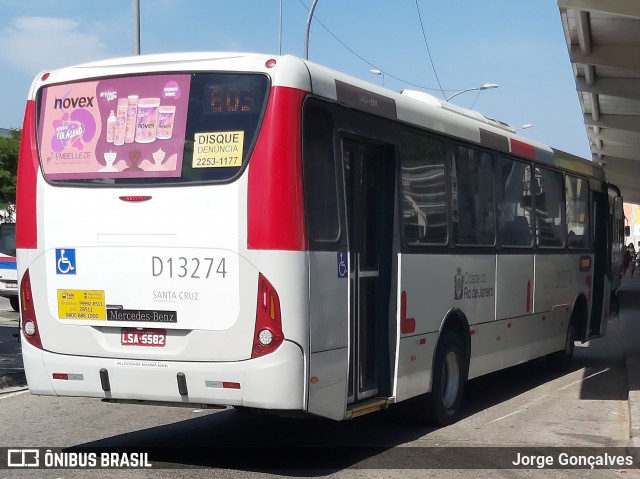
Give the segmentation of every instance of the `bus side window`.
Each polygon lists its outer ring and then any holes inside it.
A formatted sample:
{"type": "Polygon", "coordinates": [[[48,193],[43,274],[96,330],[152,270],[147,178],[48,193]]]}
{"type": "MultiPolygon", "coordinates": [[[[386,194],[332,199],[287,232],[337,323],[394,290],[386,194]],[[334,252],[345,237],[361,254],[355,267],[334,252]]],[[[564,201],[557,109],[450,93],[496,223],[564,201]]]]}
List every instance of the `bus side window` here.
{"type": "Polygon", "coordinates": [[[331,113],[317,105],[309,104],[305,109],[303,127],[303,179],[308,232],[310,240],[320,243],[335,243],[339,238],[340,232],[338,212],[337,185],[333,139],[334,125],[331,113]]]}
{"type": "Polygon", "coordinates": [[[493,246],[495,242],[495,225],[493,175],[493,159],[491,155],[468,147],[458,146],[455,150],[451,169],[452,207],[454,230],[454,243],[461,245],[476,245],[493,246]]]}
{"type": "Polygon", "coordinates": [[[567,247],[577,249],[590,247],[589,194],[588,182],[587,180],[567,175],[565,180],[566,202],[567,247]]]}
{"type": "Polygon", "coordinates": [[[533,238],[531,224],[532,215],[530,197],[530,190],[531,166],[519,161],[501,157],[497,161],[496,198],[499,213],[498,220],[499,241],[502,246],[515,247],[531,247],[533,238]]]}
{"type": "Polygon", "coordinates": [[[565,230],[562,220],[562,210],[560,206],[563,202],[562,194],[563,188],[563,181],[562,174],[545,168],[535,167],[534,190],[535,195],[534,200],[536,224],[536,229],[537,245],[541,247],[564,247],[564,242],[565,230]]]}
{"type": "Polygon", "coordinates": [[[402,185],[401,200],[404,241],[409,244],[445,244],[448,236],[447,225],[446,191],[445,182],[445,156],[443,143],[439,140],[406,131],[402,131],[399,152],[401,160],[401,179],[402,185]]]}

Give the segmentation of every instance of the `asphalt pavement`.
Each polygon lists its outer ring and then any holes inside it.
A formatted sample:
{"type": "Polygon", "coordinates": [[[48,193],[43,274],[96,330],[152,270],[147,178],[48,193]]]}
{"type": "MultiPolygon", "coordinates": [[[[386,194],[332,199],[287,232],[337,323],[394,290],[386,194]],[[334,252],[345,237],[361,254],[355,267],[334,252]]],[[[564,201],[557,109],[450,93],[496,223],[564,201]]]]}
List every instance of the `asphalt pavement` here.
{"type": "Polygon", "coordinates": [[[0,393],[3,388],[16,387],[22,387],[26,386],[25,376],[23,366],[19,333],[19,315],[11,307],[8,299],[0,298],[0,393]]]}

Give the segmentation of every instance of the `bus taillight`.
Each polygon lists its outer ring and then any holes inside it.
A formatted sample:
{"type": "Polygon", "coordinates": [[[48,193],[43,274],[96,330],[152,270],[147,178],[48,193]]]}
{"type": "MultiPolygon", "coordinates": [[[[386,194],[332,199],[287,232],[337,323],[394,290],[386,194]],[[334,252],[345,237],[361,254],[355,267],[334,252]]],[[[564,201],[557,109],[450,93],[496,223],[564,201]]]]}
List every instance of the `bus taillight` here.
{"type": "Polygon", "coordinates": [[[40,349],[43,349],[37,323],[32,295],[29,270],[27,270],[23,276],[20,287],[20,293],[21,299],[20,303],[21,311],[22,329],[25,339],[32,345],[40,349]]]}
{"type": "Polygon", "coordinates": [[[278,348],[285,338],[282,329],[280,306],[278,294],[273,287],[262,274],[259,274],[258,283],[258,298],[256,312],[256,319],[253,342],[252,353],[252,358],[259,357],[272,352],[278,348]]]}

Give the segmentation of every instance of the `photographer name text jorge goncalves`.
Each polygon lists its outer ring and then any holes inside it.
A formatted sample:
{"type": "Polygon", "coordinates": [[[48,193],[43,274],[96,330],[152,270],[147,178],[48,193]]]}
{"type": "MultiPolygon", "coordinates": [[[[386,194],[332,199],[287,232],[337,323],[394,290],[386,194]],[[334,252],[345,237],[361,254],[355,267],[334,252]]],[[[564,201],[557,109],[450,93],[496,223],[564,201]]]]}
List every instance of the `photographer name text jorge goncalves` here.
{"type": "Polygon", "coordinates": [[[534,467],[539,469],[548,468],[566,467],[573,468],[595,468],[623,466],[633,466],[633,460],[632,456],[618,455],[612,455],[607,453],[592,455],[574,455],[567,452],[558,453],[557,456],[549,455],[527,455],[517,452],[515,461],[510,462],[515,466],[525,468],[529,468],[534,467]]]}

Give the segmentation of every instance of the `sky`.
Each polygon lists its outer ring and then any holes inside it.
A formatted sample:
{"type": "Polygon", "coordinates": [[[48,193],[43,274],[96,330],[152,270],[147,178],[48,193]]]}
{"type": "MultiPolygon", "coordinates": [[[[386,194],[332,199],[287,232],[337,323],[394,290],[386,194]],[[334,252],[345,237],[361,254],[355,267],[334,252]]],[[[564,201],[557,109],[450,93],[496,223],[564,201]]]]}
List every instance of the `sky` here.
{"type": "MultiPolygon", "coordinates": [[[[489,83],[499,84],[497,89],[461,93],[452,101],[460,106],[477,110],[486,116],[506,122],[516,128],[530,123],[534,126],[518,133],[522,136],[589,159],[590,151],[556,0],[332,0],[318,0],[309,37],[309,60],[398,91],[408,89],[426,91],[440,98],[489,83]],[[381,70],[385,75],[374,75],[370,69],[381,70]]],[[[31,81],[41,71],[94,60],[132,55],[134,51],[133,0],[0,0],[0,128],[21,128],[26,98],[31,81]]],[[[196,51],[235,51],[304,56],[305,33],[312,0],[140,0],[140,53],[196,51]]]]}

